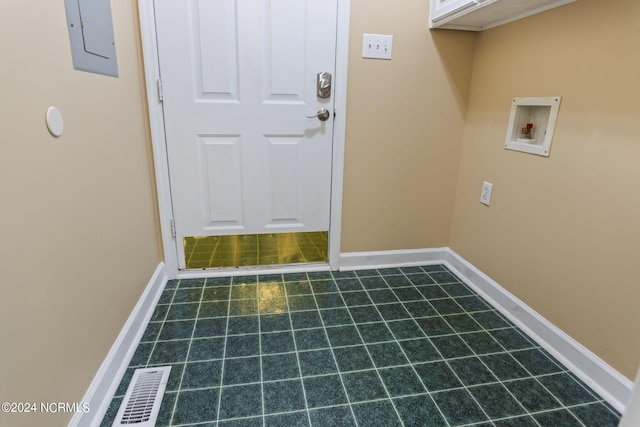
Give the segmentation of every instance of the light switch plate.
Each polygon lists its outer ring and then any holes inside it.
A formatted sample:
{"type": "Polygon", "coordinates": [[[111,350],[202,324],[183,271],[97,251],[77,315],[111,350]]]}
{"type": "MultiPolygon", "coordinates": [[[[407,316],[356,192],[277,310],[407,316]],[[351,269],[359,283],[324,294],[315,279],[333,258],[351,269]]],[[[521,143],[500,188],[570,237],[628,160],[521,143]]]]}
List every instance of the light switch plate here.
{"type": "Polygon", "coordinates": [[[392,57],[392,53],[393,35],[387,35],[373,34],[363,33],[363,47],[362,56],[363,58],[384,59],[390,60],[392,57]]]}
{"type": "Polygon", "coordinates": [[[481,203],[486,205],[487,206],[491,205],[490,204],[492,192],[492,184],[485,181],[483,183],[481,196],[480,201],[481,203]]]}

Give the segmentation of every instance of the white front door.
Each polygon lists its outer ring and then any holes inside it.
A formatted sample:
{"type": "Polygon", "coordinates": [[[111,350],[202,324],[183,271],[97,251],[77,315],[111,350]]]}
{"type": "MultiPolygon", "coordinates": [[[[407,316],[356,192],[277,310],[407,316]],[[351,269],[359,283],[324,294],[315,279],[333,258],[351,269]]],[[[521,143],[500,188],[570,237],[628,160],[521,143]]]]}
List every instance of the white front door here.
{"type": "Polygon", "coordinates": [[[183,237],[288,232],[329,231],[333,128],[333,87],[328,98],[318,96],[317,75],[323,71],[335,75],[337,0],[155,0],[157,37],[169,171],[179,266],[185,268],[183,237]],[[322,107],[330,112],[329,120],[322,121],[315,116],[322,107]]]}

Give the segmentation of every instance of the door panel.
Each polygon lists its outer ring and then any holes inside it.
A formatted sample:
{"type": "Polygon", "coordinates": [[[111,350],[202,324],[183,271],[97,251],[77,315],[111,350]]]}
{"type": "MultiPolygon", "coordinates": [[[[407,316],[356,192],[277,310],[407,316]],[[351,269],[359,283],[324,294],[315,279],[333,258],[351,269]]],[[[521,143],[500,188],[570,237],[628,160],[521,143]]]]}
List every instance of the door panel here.
{"type": "Polygon", "coordinates": [[[242,171],[239,136],[200,136],[201,149],[199,154],[201,159],[200,163],[202,170],[200,174],[207,177],[206,182],[201,187],[201,199],[206,210],[203,214],[204,219],[208,214],[208,223],[204,226],[211,231],[217,228],[233,228],[240,229],[243,222],[242,214],[243,206],[242,187],[240,183],[242,179],[242,171]]]}
{"type": "Polygon", "coordinates": [[[270,167],[270,178],[268,206],[271,216],[266,228],[275,228],[284,226],[303,227],[299,203],[300,199],[300,175],[299,160],[301,153],[302,136],[293,136],[285,138],[268,138],[269,148],[268,162],[270,167]]]}
{"type": "Polygon", "coordinates": [[[238,65],[236,12],[234,0],[199,0],[191,11],[193,47],[196,53],[194,57],[196,63],[192,70],[194,74],[192,78],[195,83],[196,95],[197,100],[238,101],[238,65]]]}
{"type": "Polygon", "coordinates": [[[265,53],[265,90],[265,102],[283,102],[302,103],[305,98],[305,64],[300,60],[305,54],[305,37],[304,30],[306,26],[306,9],[304,1],[291,0],[275,1],[271,0],[266,3],[267,12],[269,18],[264,28],[265,33],[262,39],[264,43],[263,49],[265,53]]]}
{"type": "Polygon", "coordinates": [[[221,235],[327,231],[329,227],[330,196],[333,132],[333,120],[321,121],[313,117],[321,107],[333,112],[333,98],[318,98],[316,92],[316,74],[323,71],[334,74],[337,0],[155,0],[159,61],[164,97],[163,104],[172,198],[180,264],[184,268],[184,249],[181,243],[185,236],[217,236],[221,235]]]}

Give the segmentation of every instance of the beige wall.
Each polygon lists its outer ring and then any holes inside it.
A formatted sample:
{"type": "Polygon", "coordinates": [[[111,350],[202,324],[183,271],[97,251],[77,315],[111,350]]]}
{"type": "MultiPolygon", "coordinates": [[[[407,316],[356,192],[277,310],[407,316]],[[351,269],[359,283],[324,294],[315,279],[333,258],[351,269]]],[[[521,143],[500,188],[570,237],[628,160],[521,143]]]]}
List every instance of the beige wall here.
{"type": "Polygon", "coordinates": [[[640,287],[640,250],[640,132],[640,82],[640,3],[635,0],[604,2],[597,0],[581,0],[569,5],[481,33],[477,42],[451,236],[451,247],[545,317],[629,378],[633,378],[640,360],[640,342],[638,338],[640,287]],[[563,96],[550,158],[510,151],[503,148],[512,96],[554,96],[563,96]],[[494,183],[491,208],[480,205],[479,198],[483,179],[494,183]]]}
{"type": "Polygon", "coordinates": [[[428,32],[428,0],[407,0],[400,4],[384,0],[351,0],[350,46],[343,210],[342,252],[388,250],[447,246],[473,54],[474,34],[462,32],[428,32]],[[393,57],[391,61],[362,59],[362,34],[366,33],[393,34],[393,57]]]}
{"type": "MultiPolygon", "coordinates": [[[[1,42],[0,77],[2,96],[0,104],[0,207],[0,267],[0,401],[29,402],[79,402],[160,260],[152,186],[151,162],[145,119],[135,2],[112,1],[120,78],[112,78],[73,70],[63,1],[22,0],[0,2],[0,38],[1,42]],[[64,115],[66,131],[56,140],[46,130],[44,119],[46,108],[56,105],[64,115]]],[[[0,414],[0,425],[23,426],[65,425],[71,414],[53,416],[0,414]]]]}
{"type": "MultiPolygon", "coordinates": [[[[406,0],[401,5],[381,0],[352,0],[342,252],[450,246],[629,378],[633,377],[640,357],[640,343],[635,338],[640,316],[632,303],[637,300],[640,265],[635,258],[640,237],[640,170],[634,161],[640,157],[638,132],[640,59],[638,50],[640,5],[633,0],[609,2],[586,0],[480,34],[427,30],[427,0],[406,0]],[[552,153],[548,159],[502,149],[512,96],[559,95],[563,97],[552,153]],[[365,60],[360,57],[362,32],[394,34],[393,61],[365,60]],[[478,203],[482,180],[494,182],[493,204],[488,209],[478,203]]],[[[142,81],[135,2],[112,2],[120,76],[116,79],[72,70],[63,2],[0,2],[0,35],[2,39],[0,124],[2,129],[0,167],[2,297],[0,301],[0,401],[75,401],[80,400],[160,259],[142,81]],[[43,118],[48,105],[57,105],[66,117],[66,133],[56,140],[47,133],[43,118]]],[[[64,424],[69,414],[50,417],[0,415],[0,424],[20,426],[64,424]]]]}

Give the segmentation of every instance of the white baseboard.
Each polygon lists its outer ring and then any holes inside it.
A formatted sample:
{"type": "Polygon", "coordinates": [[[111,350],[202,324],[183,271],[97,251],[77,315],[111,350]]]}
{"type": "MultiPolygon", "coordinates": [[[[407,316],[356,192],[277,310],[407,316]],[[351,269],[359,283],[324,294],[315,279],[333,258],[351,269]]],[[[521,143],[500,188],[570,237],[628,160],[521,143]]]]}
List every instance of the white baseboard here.
{"type": "Polygon", "coordinates": [[[562,363],[617,410],[623,412],[630,395],[633,383],[598,357],[509,292],[489,277],[449,248],[415,250],[351,253],[341,254],[341,269],[348,270],[443,263],[453,271],[467,284],[526,333],[542,347],[562,363]]]}
{"type": "Polygon", "coordinates": [[[367,252],[342,253],[340,256],[340,270],[352,270],[368,268],[380,268],[421,265],[443,263],[448,253],[449,248],[435,248],[431,249],[398,250],[367,252]]]}
{"type": "Polygon", "coordinates": [[[636,427],[640,425],[640,369],[636,376],[635,382],[629,399],[626,406],[625,411],[620,421],[619,427],[636,427]]]}
{"type": "Polygon", "coordinates": [[[151,317],[167,281],[164,263],[160,262],[139,300],[95,376],[81,402],[89,404],[90,411],[86,413],[77,412],[67,426],[71,427],[95,427],[99,426],[104,416],[118,387],[122,377],[131,359],[151,317]]]}

